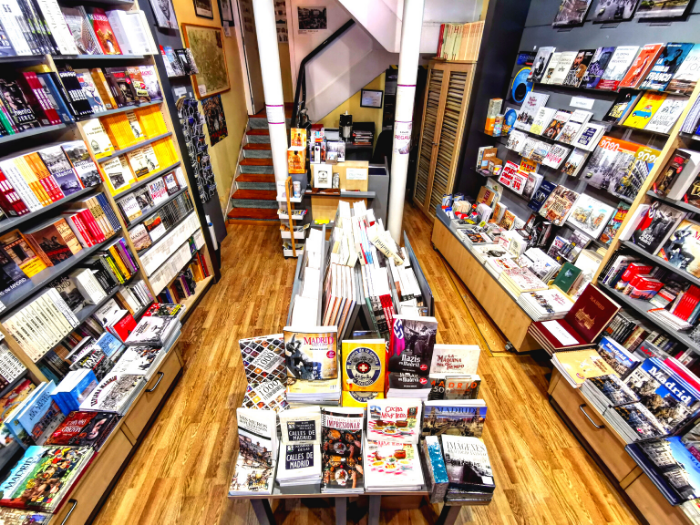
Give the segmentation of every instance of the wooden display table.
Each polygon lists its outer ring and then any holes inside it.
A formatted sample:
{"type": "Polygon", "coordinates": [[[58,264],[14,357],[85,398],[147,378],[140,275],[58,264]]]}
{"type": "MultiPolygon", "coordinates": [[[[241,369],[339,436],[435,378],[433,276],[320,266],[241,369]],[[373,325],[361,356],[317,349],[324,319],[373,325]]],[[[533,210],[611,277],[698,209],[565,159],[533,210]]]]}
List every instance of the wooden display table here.
{"type": "MultiPolygon", "coordinates": [[[[276,485],[271,495],[264,495],[252,496],[248,495],[236,496],[228,496],[232,500],[250,500],[257,518],[260,525],[277,525],[269,502],[275,500],[317,498],[335,499],[336,525],[347,525],[347,502],[350,497],[369,496],[369,508],[367,525],[378,525],[380,520],[381,501],[383,496],[429,496],[426,486],[420,491],[403,491],[369,492],[348,495],[328,493],[322,493],[319,485],[315,485],[281,488],[276,485]]],[[[444,504],[436,525],[454,525],[463,505],[450,505],[444,504]]],[[[472,504],[468,506],[482,506],[486,504],[472,504]]]]}
{"type": "Polygon", "coordinates": [[[442,209],[438,205],[433,229],[432,240],[434,248],[440,252],[494,322],[507,338],[516,351],[525,352],[541,348],[540,344],[528,334],[528,329],[533,321],[517,303],[515,299],[468,249],[450,227],[450,220],[442,209]]]}

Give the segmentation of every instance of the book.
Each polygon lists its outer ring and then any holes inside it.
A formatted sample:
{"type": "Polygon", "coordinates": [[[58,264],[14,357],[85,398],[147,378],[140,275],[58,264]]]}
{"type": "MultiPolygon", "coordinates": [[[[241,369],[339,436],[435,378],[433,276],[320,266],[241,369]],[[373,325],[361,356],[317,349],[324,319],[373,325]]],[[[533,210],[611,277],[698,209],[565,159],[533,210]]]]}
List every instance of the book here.
{"type": "Polygon", "coordinates": [[[552,363],[566,381],[574,388],[580,388],[588,379],[614,374],[614,370],[600,354],[595,350],[597,349],[589,349],[577,350],[562,352],[556,352],[553,356],[552,363]]]}
{"type": "Polygon", "coordinates": [[[636,56],[640,46],[618,46],[615,50],[607,65],[605,71],[595,89],[615,91],[619,89],[621,83],[625,75],[636,56]]]}
{"type": "Polygon", "coordinates": [[[684,97],[667,97],[645,127],[646,130],[658,133],[668,134],[677,121],[688,102],[688,99],[684,97]]]}
{"type": "Polygon", "coordinates": [[[657,255],[674,266],[695,276],[700,278],[700,224],[688,219],[683,219],[668,239],[659,250],[657,255]]]}
{"type": "Polygon", "coordinates": [[[85,188],[94,186],[102,182],[102,178],[95,164],[92,160],[85,144],[82,140],[63,143],[61,146],[70,162],[73,169],[80,179],[85,188]]]}
{"type": "Polygon", "coordinates": [[[654,2],[641,2],[636,13],[636,17],[643,19],[664,18],[670,18],[683,16],[690,3],[690,0],[678,0],[670,4],[654,2]]]}
{"type": "Polygon", "coordinates": [[[620,202],[614,214],[610,219],[599,238],[601,242],[609,246],[617,233],[630,209],[630,205],[623,202],[620,202]]]}
{"type": "Polygon", "coordinates": [[[551,121],[554,116],[557,112],[555,108],[540,107],[536,116],[529,130],[529,132],[534,134],[541,135],[551,121]]]}
{"type": "Polygon", "coordinates": [[[518,113],[518,116],[514,125],[515,129],[526,131],[529,131],[538,113],[540,108],[544,106],[549,98],[549,95],[534,92],[530,91],[525,98],[518,113]]]}
{"type": "Polygon", "coordinates": [[[319,406],[310,406],[302,408],[288,410],[279,412],[279,418],[281,433],[281,439],[283,444],[308,445],[320,445],[322,432],[321,427],[321,414],[319,406]]]}
{"type": "Polygon", "coordinates": [[[668,43],[658,57],[650,71],[644,80],[639,86],[640,89],[658,91],[664,91],[671,81],[685,59],[693,48],[693,43],[668,43]]]}
{"type": "Polygon", "coordinates": [[[90,463],[93,457],[94,451],[91,447],[48,447],[32,446],[27,449],[22,457],[12,470],[7,478],[0,486],[1,499],[0,504],[11,507],[52,513],[61,506],[66,495],[75,482],[90,463]]]}
{"type": "Polygon", "coordinates": [[[469,375],[476,374],[480,353],[480,348],[476,345],[448,345],[436,344],[434,348],[429,374],[431,375],[438,374],[463,375],[469,375]]]}
{"type": "Polygon", "coordinates": [[[337,327],[311,327],[301,330],[290,327],[284,327],[285,356],[287,364],[288,376],[298,379],[309,380],[323,380],[338,378],[337,339],[337,327]]]}
{"type": "Polygon", "coordinates": [[[60,146],[52,146],[38,151],[39,156],[54,179],[64,196],[67,196],[83,189],[83,184],[74,171],[69,160],[60,146]]]}
{"type": "Polygon", "coordinates": [[[122,416],[126,411],[145,384],[143,376],[137,375],[108,374],[90,394],[86,400],[80,405],[80,411],[91,411],[116,413],[122,416]]]}
{"type": "Polygon", "coordinates": [[[419,452],[417,443],[403,442],[397,442],[382,440],[369,441],[369,437],[364,446],[365,450],[364,465],[366,491],[417,491],[421,489],[424,483],[419,452]]]}
{"type": "Polygon", "coordinates": [[[290,445],[282,445],[280,449],[280,454],[276,477],[277,482],[281,487],[313,485],[321,482],[322,476],[322,457],[321,450],[319,445],[305,444],[294,444],[290,445]]]}
{"type": "Polygon", "coordinates": [[[601,47],[597,48],[589,66],[585,73],[580,87],[584,87],[587,89],[595,89],[600,82],[615,52],[615,47],[601,47]]]}
{"type": "Polygon", "coordinates": [[[541,46],[538,50],[532,65],[528,81],[535,83],[540,83],[545,73],[551,56],[555,49],[554,47],[541,46]]]}
{"type": "Polygon", "coordinates": [[[118,55],[122,54],[118,41],[114,33],[104,9],[98,8],[86,8],[87,13],[95,34],[102,50],[102,53],[106,55],[118,55]]]}
{"type": "Polygon", "coordinates": [[[582,125],[578,134],[575,138],[572,143],[574,147],[586,150],[590,152],[595,148],[605,131],[605,127],[601,125],[588,123],[589,124],[582,125]]]}
{"type": "Polygon", "coordinates": [[[90,447],[98,451],[111,433],[120,417],[115,414],[95,412],[84,412],[74,411],[67,415],[65,419],[46,441],[44,445],[65,446],[90,447]]]}
{"type": "Polygon", "coordinates": [[[532,198],[528,204],[528,207],[535,212],[538,212],[544,203],[557,186],[557,185],[549,181],[544,180],[538,189],[534,194],[532,198]]]}
{"type": "Polygon", "coordinates": [[[382,339],[369,339],[367,340],[343,340],[342,345],[342,360],[343,390],[354,391],[384,391],[384,381],[386,370],[385,362],[386,354],[386,342],[382,339]]]}
{"type": "Polygon", "coordinates": [[[486,446],[481,440],[475,437],[443,435],[441,439],[450,486],[470,491],[486,493],[493,493],[495,489],[495,484],[486,446]]]}
{"type": "Polygon", "coordinates": [[[640,49],[639,53],[627,72],[620,85],[620,89],[629,88],[637,88],[647,77],[649,73],[655,65],[659,56],[664,48],[664,44],[647,44],[640,49]]]}
{"type": "Polygon", "coordinates": [[[161,348],[170,337],[181,325],[178,319],[174,318],[155,317],[151,316],[142,318],[124,342],[128,346],[134,346],[147,345],[161,348]]]}
{"type": "Polygon", "coordinates": [[[655,200],[642,216],[640,221],[630,238],[631,242],[637,245],[654,256],[666,242],[686,215],[686,213],[667,205],[663,204],[655,200]]]}
{"type": "Polygon", "coordinates": [[[614,208],[586,194],[581,194],[574,206],[567,222],[594,238],[598,238],[615,212],[614,208]]]}
{"type": "Polygon", "coordinates": [[[387,367],[390,372],[408,372],[423,376],[428,375],[437,333],[437,319],[430,317],[410,317],[398,315],[394,317],[394,325],[391,335],[387,367]]]}
{"type": "Polygon", "coordinates": [[[579,197],[579,194],[569,189],[562,185],[555,188],[538,211],[539,215],[550,221],[555,225],[560,226],[565,222],[572,208],[579,197]]]}
{"type": "Polygon", "coordinates": [[[276,380],[284,384],[287,378],[286,359],[284,352],[284,334],[276,334],[243,339],[239,339],[239,347],[241,352],[247,383],[254,383],[272,380],[276,380]]]}
{"type": "Polygon", "coordinates": [[[620,123],[624,121],[635,106],[640,96],[638,92],[626,90],[620,92],[614,104],[613,104],[603,120],[607,122],[620,123]]]}
{"type": "Polygon", "coordinates": [[[691,95],[700,76],[700,45],[695,44],[687,55],[678,69],[670,82],[665,89],[666,93],[674,94],[691,95]]]}
{"type": "Polygon", "coordinates": [[[557,110],[553,118],[541,134],[546,138],[553,140],[558,136],[562,129],[565,124],[567,123],[571,116],[571,112],[567,111],[557,110]]]}
{"type": "Polygon", "coordinates": [[[388,399],[378,400],[368,401],[367,420],[367,440],[404,443],[417,443],[420,437],[421,403],[419,399],[411,400],[388,399]]]}
{"type": "Polygon", "coordinates": [[[576,177],[585,163],[587,159],[589,154],[585,151],[577,148],[575,148],[566,160],[562,169],[562,172],[566,174],[567,176],[576,177]]]}
{"type": "Polygon", "coordinates": [[[562,84],[562,85],[572,87],[580,87],[588,67],[590,64],[595,54],[596,50],[594,49],[587,49],[579,51],[575,58],[567,75],[562,84]]]}
{"type": "Polygon", "coordinates": [[[487,413],[487,408],[483,400],[477,399],[473,400],[437,400],[425,402],[422,426],[422,436],[438,436],[451,435],[481,437],[487,413]]]}
{"type": "Polygon", "coordinates": [[[289,408],[286,396],[286,389],[284,385],[276,380],[267,380],[257,383],[251,383],[247,385],[243,401],[241,403],[244,408],[254,408],[263,410],[271,410],[276,412],[280,412],[289,408]]]}
{"type": "Polygon", "coordinates": [[[322,492],[331,493],[351,493],[364,492],[363,453],[362,449],[364,420],[364,408],[344,408],[322,407],[322,462],[323,467],[322,492]]]}
{"type": "MultiPolygon", "coordinates": [[[[277,464],[275,460],[272,466],[268,466],[259,462],[247,460],[244,455],[242,448],[237,455],[235,468],[232,480],[229,486],[228,493],[228,497],[249,495],[272,494],[274,486],[275,473],[277,464]]],[[[277,455],[277,450],[275,450],[275,458],[277,455]]]]}
{"type": "Polygon", "coordinates": [[[564,27],[583,23],[585,17],[591,4],[591,0],[562,0],[557,13],[553,22],[553,27],[564,27]]]}
{"type": "Polygon", "coordinates": [[[554,85],[562,85],[566,79],[577,56],[577,51],[572,51],[568,52],[554,52],[548,66],[546,75],[542,83],[554,85]]]}
{"type": "Polygon", "coordinates": [[[588,182],[591,186],[604,190],[608,190],[614,182],[619,178],[621,173],[626,174],[630,166],[633,162],[635,153],[638,151],[639,145],[611,137],[606,136],[602,138],[582,173],[582,178],[588,182]]]}
{"type": "Polygon", "coordinates": [[[557,144],[552,145],[547,155],[542,163],[543,165],[554,169],[558,169],[567,157],[572,150],[571,148],[557,144]]]}

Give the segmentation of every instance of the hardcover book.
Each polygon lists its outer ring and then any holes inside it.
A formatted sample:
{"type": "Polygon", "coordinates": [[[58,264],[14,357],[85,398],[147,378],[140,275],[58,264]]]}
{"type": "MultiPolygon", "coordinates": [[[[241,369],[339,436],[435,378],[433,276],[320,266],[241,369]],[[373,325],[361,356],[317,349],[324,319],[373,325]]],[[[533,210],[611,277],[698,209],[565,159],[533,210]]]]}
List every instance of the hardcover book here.
{"type": "Polygon", "coordinates": [[[663,204],[655,200],[652,204],[642,216],[640,221],[631,236],[631,242],[637,245],[652,255],[656,254],[676,229],[677,226],[686,215],[686,213],[667,205],[663,204]]]}
{"type": "Polygon", "coordinates": [[[636,56],[640,46],[620,46],[616,48],[614,53],[610,60],[604,73],[596,87],[597,89],[614,91],[618,90],[625,75],[636,56]]]}
{"type": "Polygon", "coordinates": [[[285,356],[287,362],[288,376],[298,379],[309,380],[323,380],[338,378],[337,337],[337,327],[312,327],[302,330],[289,327],[284,327],[284,334],[285,356]]]}
{"type": "Polygon", "coordinates": [[[98,451],[111,433],[120,417],[115,414],[95,412],[71,412],[46,441],[44,445],[67,446],[91,447],[98,451]]]}
{"type": "Polygon", "coordinates": [[[615,47],[601,47],[596,49],[595,53],[587,70],[582,81],[581,87],[585,87],[587,89],[595,89],[598,85],[607,68],[610,61],[615,52],[615,47]]]}
{"type": "Polygon", "coordinates": [[[288,409],[289,407],[286,396],[286,389],[284,385],[276,380],[267,380],[259,383],[251,383],[247,385],[246,392],[242,404],[243,408],[252,408],[264,410],[271,410],[276,412],[280,412],[288,409]]]}
{"type": "Polygon", "coordinates": [[[562,0],[557,14],[552,25],[555,27],[562,27],[581,24],[584,20],[592,0],[562,0]]]}
{"type": "Polygon", "coordinates": [[[127,410],[131,403],[145,383],[143,376],[133,375],[109,374],[100,383],[91,393],[85,401],[81,404],[80,409],[84,411],[110,412],[122,415],[127,410]]]}
{"type": "Polygon", "coordinates": [[[437,374],[462,375],[469,375],[476,374],[477,370],[480,353],[480,349],[478,345],[448,345],[436,344],[434,348],[430,369],[430,375],[437,374]]]}
{"type": "Polygon", "coordinates": [[[379,441],[409,443],[417,443],[420,437],[421,401],[417,400],[384,399],[369,401],[367,407],[367,439],[373,441],[379,441]]]}
{"type": "Polygon", "coordinates": [[[607,399],[606,406],[620,406],[639,402],[639,398],[622,380],[617,374],[611,374],[588,379],[587,383],[601,395],[607,399]]]}
{"type": "Polygon", "coordinates": [[[367,340],[346,340],[342,342],[342,358],[343,390],[352,391],[384,391],[384,381],[386,370],[385,362],[386,356],[386,342],[382,339],[369,339],[367,340]]]}
{"type": "Polygon", "coordinates": [[[445,458],[445,463],[450,486],[475,492],[493,493],[495,489],[495,484],[486,446],[481,440],[475,437],[442,435],[441,440],[445,458]]]}
{"type": "Polygon", "coordinates": [[[586,194],[582,194],[576,203],[567,221],[580,230],[594,238],[598,238],[614,213],[615,209],[592,197],[586,194]]]}
{"type": "Polygon", "coordinates": [[[420,490],[424,482],[417,442],[413,443],[382,440],[370,441],[369,437],[365,444],[365,460],[364,465],[366,490],[371,491],[382,491],[401,490],[405,491],[420,490]]]}
{"type": "Polygon", "coordinates": [[[694,47],[693,43],[668,43],[657,59],[651,70],[639,87],[641,89],[645,90],[664,91],[671,81],[685,59],[694,47]]]}
{"type": "Polygon", "coordinates": [[[487,413],[487,408],[483,400],[476,399],[474,400],[454,400],[450,401],[438,400],[425,402],[422,429],[422,436],[440,436],[449,435],[481,437],[487,413]]]}
{"type": "Polygon", "coordinates": [[[659,251],[658,256],[681,270],[688,272],[696,277],[700,277],[700,224],[684,218],[659,251]]]}
{"type": "Polygon", "coordinates": [[[276,380],[283,384],[286,383],[287,376],[286,361],[284,350],[284,334],[278,334],[242,339],[238,339],[246,378],[248,384],[270,380],[276,380]]]}
{"type": "Polygon", "coordinates": [[[390,341],[390,347],[388,355],[388,370],[392,372],[409,372],[424,376],[428,375],[437,333],[437,319],[430,317],[411,317],[396,315],[390,341]]]}
{"type": "Polygon", "coordinates": [[[322,439],[323,467],[322,492],[333,493],[343,493],[364,492],[363,453],[362,449],[364,420],[364,408],[344,408],[322,407],[322,439]]]}

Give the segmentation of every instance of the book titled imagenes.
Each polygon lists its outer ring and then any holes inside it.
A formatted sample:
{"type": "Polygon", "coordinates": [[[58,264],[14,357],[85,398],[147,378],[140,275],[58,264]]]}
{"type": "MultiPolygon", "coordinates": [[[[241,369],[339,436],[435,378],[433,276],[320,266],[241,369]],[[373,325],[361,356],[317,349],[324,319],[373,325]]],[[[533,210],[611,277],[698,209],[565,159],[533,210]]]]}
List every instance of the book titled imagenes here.
{"type": "Polygon", "coordinates": [[[486,445],[479,439],[474,437],[442,435],[441,439],[449,482],[451,487],[477,492],[493,493],[496,488],[486,445]]]}
{"type": "Polygon", "coordinates": [[[298,329],[290,327],[284,327],[284,336],[285,354],[287,365],[288,375],[296,379],[309,380],[323,380],[338,378],[337,337],[337,327],[310,327],[306,329],[298,329]]]}

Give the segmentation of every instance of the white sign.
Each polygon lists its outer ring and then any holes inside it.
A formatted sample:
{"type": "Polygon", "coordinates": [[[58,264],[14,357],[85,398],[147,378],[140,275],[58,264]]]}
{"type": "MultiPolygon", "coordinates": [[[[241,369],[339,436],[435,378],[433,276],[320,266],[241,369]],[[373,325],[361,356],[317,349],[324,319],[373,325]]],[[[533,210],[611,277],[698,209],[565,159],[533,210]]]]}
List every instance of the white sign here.
{"type": "Polygon", "coordinates": [[[572,336],[556,321],[548,321],[541,323],[562,345],[574,345],[579,342],[572,336]]]}
{"type": "Polygon", "coordinates": [[[589,110],[593,108],[594,103],[594,99],[591,99],[583,97],[572,97],[570,104],[571,107],[577,107],[575,108],[585,109],[589,110]]]}
{"type": "Polygon", "coordinates": [[[368,174],[368,168],[346,168],[346,180],[367,180],[368,174]]]}
{"type": "Polygon", "coordinates": [[[284,105],[266,105],[266,111],[268,123],[278,124],[286,122],[286,118],[284,105]]]}
{"type": "Polygon", "coordinates": [[[393,150],[395,154],[409,154],[410,150],[412,130],[412,122],[395,122],[394,131],[394,143],[393,150]]]}

